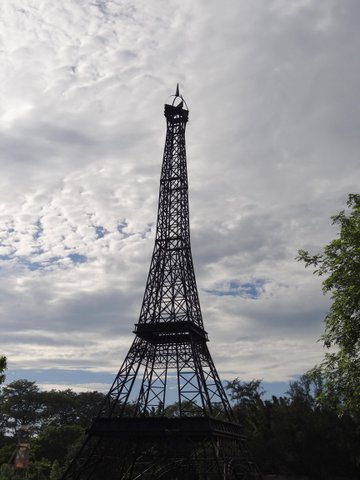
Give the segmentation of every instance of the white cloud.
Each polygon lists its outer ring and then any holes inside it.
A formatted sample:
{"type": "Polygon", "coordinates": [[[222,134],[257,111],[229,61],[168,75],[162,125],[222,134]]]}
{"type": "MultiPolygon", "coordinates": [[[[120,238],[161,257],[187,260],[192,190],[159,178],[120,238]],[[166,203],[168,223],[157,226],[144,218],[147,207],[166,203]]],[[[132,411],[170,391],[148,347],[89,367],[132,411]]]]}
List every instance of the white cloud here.
{"type": "Polygon", "coordinates": [[[220,374],[279,381],[304,372],[322,357],[321,344],[317,343],[328,302],[322,295],[320,282],[294,260],[298,248],[318,249],[335,235],[328,217],[343,208],[348,193],[357,191],[360,180],[358,161],[360,123],[356,95],[360,67],[358,23],[360,12],[358,1],[332,0],[322,4],[314,0],[230,1],[169,2],[75,1],[14,0],[0,6],[0,164],[2,172],[0,183],[0,299],[2,346],[12,368],[91,369],[115,373],[129,347],[140,307],[152,250],[159,175],[165,132],[163,104],[179,82],[190,109],[187,142],[190,184],[192,246],[206,329],[210,332],[210,347],[220,374]],[[232,281],[244,284],[265,281],[258,299],[206,294],[232,281]]]}

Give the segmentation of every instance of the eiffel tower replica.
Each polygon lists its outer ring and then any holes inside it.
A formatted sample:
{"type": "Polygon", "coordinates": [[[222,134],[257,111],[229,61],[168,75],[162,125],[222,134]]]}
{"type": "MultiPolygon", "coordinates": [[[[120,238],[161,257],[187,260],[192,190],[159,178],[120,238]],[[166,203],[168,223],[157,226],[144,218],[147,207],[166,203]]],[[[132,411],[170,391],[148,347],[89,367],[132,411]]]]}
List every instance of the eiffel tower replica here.
{"type": "Polygon", "coordinates": [[[173,100],[164,106],[167,128],[160,183],[156,239],[139,319],[135,327],[135,339],[96,418],[81,449],[63,476],[63,480],[237,480],[260,479],[260,474],[246,449],[241,427],[234,422],[231,408],[207,346],[208,336],[204,328],[195,277],[190,244],[187,168],[185,142],[185,130],[189,113],[186,103],[177,87],[173,100]]]}

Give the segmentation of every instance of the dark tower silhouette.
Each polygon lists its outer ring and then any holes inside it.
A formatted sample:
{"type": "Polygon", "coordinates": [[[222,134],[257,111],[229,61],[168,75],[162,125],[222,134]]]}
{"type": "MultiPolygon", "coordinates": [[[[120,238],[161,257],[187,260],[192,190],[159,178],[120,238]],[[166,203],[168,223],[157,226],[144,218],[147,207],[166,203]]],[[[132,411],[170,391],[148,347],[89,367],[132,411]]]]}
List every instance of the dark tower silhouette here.
{"type": "Polygon", "coordinates": [[[83,447],[64,475],[63,480],[153,480],[157,479],[176,480],[228,480],[261,478],[245,447],[241,427],[233,422],[231,408],[207,346],[208,336],[204,329],[193,265],[190,242],[187,169],[185,143],[185,131],[189,112],[177,86],[173,101],[165,106],[167,128],[160,184],[157,226],[155,244],[139,320],[135,327],[135,338],[98,415],[94,420],[83,447]]]}

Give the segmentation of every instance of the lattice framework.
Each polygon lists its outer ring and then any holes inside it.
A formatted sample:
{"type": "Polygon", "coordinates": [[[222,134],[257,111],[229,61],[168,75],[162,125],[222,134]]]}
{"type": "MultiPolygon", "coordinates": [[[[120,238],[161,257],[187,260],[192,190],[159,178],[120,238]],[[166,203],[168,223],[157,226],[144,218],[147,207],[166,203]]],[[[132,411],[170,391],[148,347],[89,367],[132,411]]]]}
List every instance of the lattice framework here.
{"type": "Polygon", "coordinates": [[[246,450],[240,427],[233,423],[231,408],[207,346],[208,336],[204,329],[191,252],[189,218],[188,185],[185,140],[185,130],[188,119],[188,111],[178,89],[172,103],[164,106],[167,128],[160,183],[157,225],[155,243],[138,323],[135,326],[135,338],[81,450],[65,474],[63,480],[134,480],[140,478],[144,480],[188,478],[196,480],[241,479],[260,478],[256,467],[250,459],[246,450]],[[169,413],[169,404],[175,402],[176,408],[169,413]],[[172,390],[177,393],[169,402],[169,394],[172,390]]]}

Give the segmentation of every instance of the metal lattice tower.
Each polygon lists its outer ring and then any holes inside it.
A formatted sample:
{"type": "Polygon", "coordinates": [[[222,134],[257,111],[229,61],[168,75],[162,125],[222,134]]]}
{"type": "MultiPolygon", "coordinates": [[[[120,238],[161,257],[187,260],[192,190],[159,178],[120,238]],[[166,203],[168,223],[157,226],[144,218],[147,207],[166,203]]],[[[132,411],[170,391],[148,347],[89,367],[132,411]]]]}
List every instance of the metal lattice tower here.
{"type": "Polygon", "coordinates": [[[156,239],[139,319],[135,327],[135,338],[97,417],[93,422],[84,445],[64,475],[62,480],[144,480],[167,479],[212,480],[259,479],[260,475],[246,450],[240,426],[233,422],[232,411],[207,346],[208,336],[204,328],[193,266],[190,242],[187,169],[185,143],[185,131],[189,112],[178,87],[171,103],[164,106],[167,128],[160,184],[156,239]]]}

